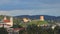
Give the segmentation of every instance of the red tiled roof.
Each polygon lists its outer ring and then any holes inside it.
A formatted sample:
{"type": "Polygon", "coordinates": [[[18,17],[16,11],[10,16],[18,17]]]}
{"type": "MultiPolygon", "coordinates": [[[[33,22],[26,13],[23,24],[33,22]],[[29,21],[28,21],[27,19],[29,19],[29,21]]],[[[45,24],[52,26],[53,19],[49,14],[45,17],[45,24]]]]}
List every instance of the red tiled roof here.
{"type": "Polygon", "coordinates": [[[4,20],[5,23],[10,22],[10,20],[4,20]]]}
{"type": "Polygon", "coordinates": [[[25,28],[13,28],[13,30],[23,30],[25,28]]]}

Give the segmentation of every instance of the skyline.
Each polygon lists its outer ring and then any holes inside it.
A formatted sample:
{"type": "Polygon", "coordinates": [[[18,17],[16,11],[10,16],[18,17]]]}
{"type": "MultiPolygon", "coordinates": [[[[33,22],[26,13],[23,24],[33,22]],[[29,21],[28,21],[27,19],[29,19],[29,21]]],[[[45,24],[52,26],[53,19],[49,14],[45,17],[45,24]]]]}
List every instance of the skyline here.
{"type": "Polygon", "coordinates": [[[60,0],[0,0],[0,15],[8,15],[12,16],[23,15],[49,15],[56,16],[60,16],[60,0]]]}

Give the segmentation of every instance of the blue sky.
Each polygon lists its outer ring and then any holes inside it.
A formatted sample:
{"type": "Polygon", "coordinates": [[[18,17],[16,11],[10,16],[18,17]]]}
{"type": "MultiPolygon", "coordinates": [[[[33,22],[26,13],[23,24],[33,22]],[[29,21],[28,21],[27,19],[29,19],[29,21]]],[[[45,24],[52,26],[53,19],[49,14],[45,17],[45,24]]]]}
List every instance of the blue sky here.
{"type": "Polygon", "coordinates": [[[12,16],[21,15],[49,15],[56,16],[60,16],[60,0],[0,0],[0,15],[8,15],[12,16]]]}

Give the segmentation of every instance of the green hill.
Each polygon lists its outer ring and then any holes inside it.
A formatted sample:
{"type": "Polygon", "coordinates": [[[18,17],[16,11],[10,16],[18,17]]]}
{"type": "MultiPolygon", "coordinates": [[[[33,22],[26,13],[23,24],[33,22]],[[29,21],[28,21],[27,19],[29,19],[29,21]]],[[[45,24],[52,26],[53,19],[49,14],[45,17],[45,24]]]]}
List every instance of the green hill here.
{"type": "Polygon", "coordinates": [[[48,24],[48,22],[46,21],[32,21],[28,24],[32,25],[33,24],[39,25],[48,24]]]}

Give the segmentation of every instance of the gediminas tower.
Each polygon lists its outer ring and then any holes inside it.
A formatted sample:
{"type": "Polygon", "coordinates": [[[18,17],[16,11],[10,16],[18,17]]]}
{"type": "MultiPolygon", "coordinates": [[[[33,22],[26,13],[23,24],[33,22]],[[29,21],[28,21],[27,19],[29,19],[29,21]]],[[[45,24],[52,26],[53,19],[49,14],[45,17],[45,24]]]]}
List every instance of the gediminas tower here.
{"type": "Polygon", "coordinates": [[[40,21],[44,21],[44,16],[40,16],[40,21]]]}

